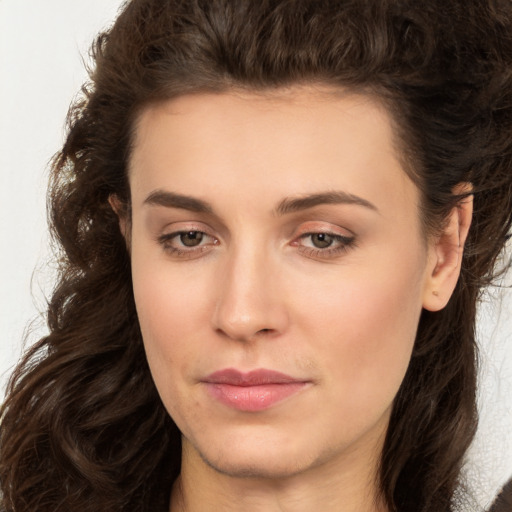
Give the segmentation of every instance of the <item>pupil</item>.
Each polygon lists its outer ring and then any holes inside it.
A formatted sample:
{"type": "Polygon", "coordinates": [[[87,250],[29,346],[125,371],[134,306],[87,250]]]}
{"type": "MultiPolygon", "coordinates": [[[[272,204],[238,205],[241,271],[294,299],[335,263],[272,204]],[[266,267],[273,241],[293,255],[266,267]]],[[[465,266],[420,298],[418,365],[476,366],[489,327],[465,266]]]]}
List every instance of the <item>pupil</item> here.
{"type": "Polygon", "coordinates": [[[191,247],[192,247],[196,246],[200,244],[203,238],[203,234],[200,232],[195,231],[191,231],[191,232],[181,234],[180,239],[184,246],[191,247]]]}
{"type": "Polygon", "coordinates": [[[312,241],[314,246],[318,248],[326,248],[333,244],[333,238],[331,235],[323,233],[317,233],[312,236],[312,241]]]}

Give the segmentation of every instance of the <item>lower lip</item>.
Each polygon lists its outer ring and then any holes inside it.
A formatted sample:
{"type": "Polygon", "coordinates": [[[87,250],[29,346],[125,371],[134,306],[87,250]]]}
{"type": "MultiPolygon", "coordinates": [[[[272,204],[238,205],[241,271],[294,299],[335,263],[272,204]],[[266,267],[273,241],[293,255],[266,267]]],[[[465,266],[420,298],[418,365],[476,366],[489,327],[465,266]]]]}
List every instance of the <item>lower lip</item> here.
{"type": "Polygon", "coordinates": [[[232,408],[242,411],[256,412],[267,409],[276,404],[297,393],[306,386],[306,382],[292,382],[290,383],[283,383],[267,384],[247,386],[240,386],[221,383],[206,383],[207,389],[211,396],[212,396],[220,402],[232,408]]]}

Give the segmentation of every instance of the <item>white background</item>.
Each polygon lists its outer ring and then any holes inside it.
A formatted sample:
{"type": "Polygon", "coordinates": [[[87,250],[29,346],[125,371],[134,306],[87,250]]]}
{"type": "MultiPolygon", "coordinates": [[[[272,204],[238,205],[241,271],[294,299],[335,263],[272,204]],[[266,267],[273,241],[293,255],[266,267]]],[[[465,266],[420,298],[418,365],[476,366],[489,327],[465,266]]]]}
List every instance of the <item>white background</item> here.
{"type": "MultiPolygon", "coordinates": [[[[46,232],[45,198],[49,159],[59,148],[64,138],[64,120],[69,104],[86,78],[83,59],[88,60],[88,48],[95,34],[111,24],[121,0],[0,0],[0,333],[0,397],[9,373],[22,351],[22,339],[28,334],[28,342],[34,341],[45,332],[44,316],[45,300],[52,288],[52,268],[46,232]]],[[[494,290],[482,308],[479,328],[482,351],[482,379],[480,385],[481,427],[468,462],[468,472],[482,505],[487,504],[501,485],[512,472],[512,295],[494,290]]]]}

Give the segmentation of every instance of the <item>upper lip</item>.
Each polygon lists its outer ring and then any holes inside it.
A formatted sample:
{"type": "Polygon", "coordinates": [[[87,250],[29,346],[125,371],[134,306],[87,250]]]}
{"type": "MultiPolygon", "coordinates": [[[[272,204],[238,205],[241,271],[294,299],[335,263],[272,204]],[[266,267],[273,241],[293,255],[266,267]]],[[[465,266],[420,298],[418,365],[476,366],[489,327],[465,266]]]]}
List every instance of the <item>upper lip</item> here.
{"type": "Polygon", "coordinates": [[[305,380],[297,379],[283,373],[277,371],[266,369],[259,369],[246,372],[242,372],[232,368],[228,368],[212,373],[204,379],[205,382],[215,384],[225,384],[244,387],[255,386],[269,384],[283,384],[290,383],[305,382],[305,380]]]}

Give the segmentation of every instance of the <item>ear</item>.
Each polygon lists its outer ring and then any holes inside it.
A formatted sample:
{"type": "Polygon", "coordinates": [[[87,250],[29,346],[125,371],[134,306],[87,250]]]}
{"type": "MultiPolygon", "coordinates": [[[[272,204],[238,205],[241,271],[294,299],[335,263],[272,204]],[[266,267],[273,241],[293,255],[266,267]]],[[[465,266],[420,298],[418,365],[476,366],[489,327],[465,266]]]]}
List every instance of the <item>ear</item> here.
{"type": "MultiPolygon", "coordinates": [[[[448,302],[456,286],[460,273],[465,242],[470,228],[473,210],[473,195],[466,197],[452,209],[442,233],[430,242],[428,272],[424,288],[423,307],[430,311],[438,311],[444,308],[448,302]]],[[[471,183],[460,183],[453,191],[453,195],[466,194],[472,191],[471,183]]]]}
{"type": "Polygon", "coordinates": [[[110,205],[112,209],[118,217],[119,225],[120,230],[128,245],[129,241],[129,212],[127,207],[125,203],[120,200],[118,196],[114,194],[110,194],[108,200],[110,205]]]}

